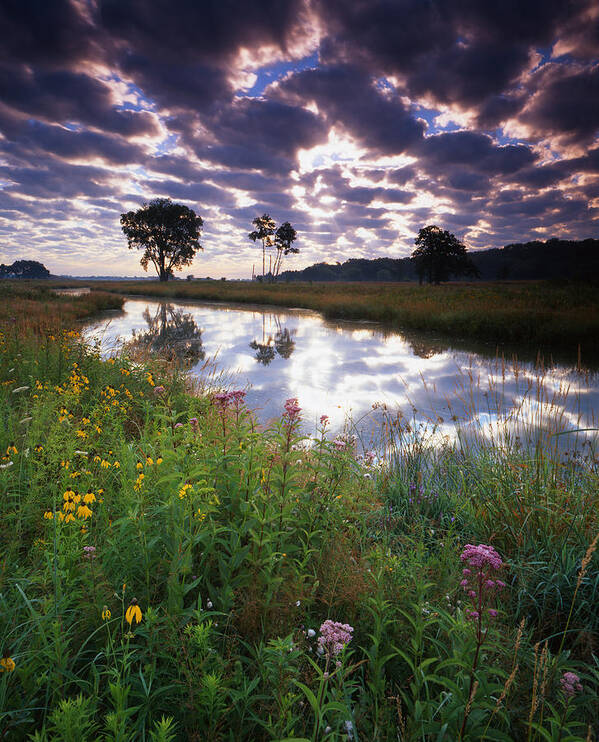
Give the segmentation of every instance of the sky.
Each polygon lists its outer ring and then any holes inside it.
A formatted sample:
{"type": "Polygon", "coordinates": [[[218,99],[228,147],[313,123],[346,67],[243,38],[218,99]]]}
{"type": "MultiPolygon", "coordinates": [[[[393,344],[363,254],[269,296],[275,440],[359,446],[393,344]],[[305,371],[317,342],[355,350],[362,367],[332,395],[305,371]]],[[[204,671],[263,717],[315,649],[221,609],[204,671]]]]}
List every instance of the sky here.
{"type": "Polygon", "coordinates": [[[593,0],[182,0],[3,0],[0,7],[0,262],[39,259],[55,274],[143,276],[139,252],[128,250],[118,217],[156,197],[169,197],[192,208],[203,219],[202,252],[181,275],[246,278],[261,270],[261,247],[248,239],[253,218],[267,212],[278,224],[288,220],[297,229],[299,254],[286,257],[282,270],[353,258],[404,257],[412,253],[418,229],[432,223],[455,234],[472,250],[537,239],[599,237],[599,2],[593,0]]]}

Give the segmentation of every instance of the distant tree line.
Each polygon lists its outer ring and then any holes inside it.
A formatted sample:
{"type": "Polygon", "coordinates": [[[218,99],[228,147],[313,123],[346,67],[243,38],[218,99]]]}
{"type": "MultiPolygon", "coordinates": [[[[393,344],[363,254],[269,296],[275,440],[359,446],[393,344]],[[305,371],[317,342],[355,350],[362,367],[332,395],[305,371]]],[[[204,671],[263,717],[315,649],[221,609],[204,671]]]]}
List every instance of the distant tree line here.
{"type": "Polygon", "coordinates": [[[50,271],[40,262],[29,260],[16,260],[12,265],[0,264],[0,278],[42,279],[51,277],[50,271]]]}
{"type": "MultiPolygon", "coordinates": [[[[599,279],[599,240],[590,238],[580,241],[563,240],[552,238],[545,242],[537,241],[510,244],[502,248],[468,252],[468,257],[476,270],[478,280],[526,280],[559,279],[580,280],[599,279]]],[[[322,262],[298,271],[285,271],[280,274],[279,281],[419,281],[421,268],[417,261],[410,257],[402,258],[350,259],[342,263],[330,264],[322,262]]],[[[466,275],[466,280],[474,280],[472,273],[466,275]]]]}

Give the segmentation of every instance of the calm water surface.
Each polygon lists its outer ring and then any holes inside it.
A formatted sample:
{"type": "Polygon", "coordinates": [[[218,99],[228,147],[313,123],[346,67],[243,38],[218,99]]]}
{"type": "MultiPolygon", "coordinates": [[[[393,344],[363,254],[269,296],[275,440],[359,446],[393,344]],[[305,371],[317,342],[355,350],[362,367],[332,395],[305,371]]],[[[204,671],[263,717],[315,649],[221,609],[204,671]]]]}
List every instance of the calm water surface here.
{"type": "MultiPolygon", "coordinates": [[[[125,301],[123,312],[114,312],[86,327],[85,336],[99,343],[103,354],[115,353],[125,346],[181,359],[192,374],[223,373],[222,386],[248,389],[247,403],[264,423],[281,413],[285,399],[296,396],[302,408],[306,433],[314,433],[320,415],[329,415],[333,432],[341,430],[349,418],[366,446],[375,445],[382,415],[400,413],[414,426],[436,427],[437,435],[455,437],[457,424],[464,432],[508,424],[514,434],[531,436],[531,429],[572,430],[597,427],[594,411],[599,409],[599,375],[595,372],[580,373],[570,366],[558,364],[542,371],[531,363],[503,362],[487,353],[457,349],[441,339],[423,335],[391,333],[373,323],[349,323],[324,320],[319,314],[304,310],[160,301],[135,298],[125,301]]],[[[594,432],[562,436],[569,444],[594,432]]]]}

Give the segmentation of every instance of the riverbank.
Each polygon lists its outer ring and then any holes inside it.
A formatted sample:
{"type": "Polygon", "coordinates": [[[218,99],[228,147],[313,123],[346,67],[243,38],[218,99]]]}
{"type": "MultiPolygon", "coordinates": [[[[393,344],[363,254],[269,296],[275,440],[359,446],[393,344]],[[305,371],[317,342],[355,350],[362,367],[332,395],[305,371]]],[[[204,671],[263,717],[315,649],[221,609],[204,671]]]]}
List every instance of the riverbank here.
{"type": "MultiPolygon", "coordinates": [[[[597,452],[592,447],[564,457],[551,448],[497,438],[472,448],[434,446],[400,419],[384,419],[392,457],[384,467],[369,456],[358,457],[351,436],[329,436],[324,416],[313,442],[297,435],[302,412],[290,399],[272,425],[260,433],[239,391],[190,396],[177,370],[120,359],[103,361],[67,326],[23,334],[10,333],[10,326],[27,327],[26,315],[3,325],[0,340],[0,556],[0,735],[10,740],[34,739],[269,740],[457,740],[504,739],[590,739],[599,714],[597,678],[593,658],[599,635],[595,598],[599,585],[595,536],[599,531],[597,452]]],[[[64,299],[43,297],[46,315],[65,317],[51,305],[64,299]]]]}
{"type": "Polygon", "coordinates": [[[554,347],[567,351],[575,360],[580,346],[583,358],[597,355],[599,332],[599,292],[589,284],[557,284],[549,282],[459,283],[435,286],[396,283],[392,284],[370,283],[268,284],[241,282],[205,281],[176,282],[162,284],[155,282],[103,282],[92,288],[126,294],[169,298],[264,304],[317,310],[330,319],[367,320],[380,322],[391,328],[438,332],[449,336],[504,343],[519,343],[535,346],[532,351],[549,351],[554,347]]]}

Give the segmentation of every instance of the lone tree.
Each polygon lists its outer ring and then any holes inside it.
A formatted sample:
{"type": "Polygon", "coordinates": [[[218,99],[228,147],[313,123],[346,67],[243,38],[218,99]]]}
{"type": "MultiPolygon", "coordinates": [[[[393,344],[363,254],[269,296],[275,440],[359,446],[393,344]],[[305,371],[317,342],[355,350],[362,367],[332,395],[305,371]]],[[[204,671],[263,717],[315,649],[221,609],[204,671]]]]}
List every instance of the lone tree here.
{"type": "Polygon", "coordinates": [[[266,246],[273,245],[272,236],[275,232],[276,225],[274,221],[269,215],[265,213],[260,217],[256,217],[252,222],[256,229],[247,235],[254,243],[258,240],[262,240],[263,260],[263,266],[262,277],[265,277],[265,254],[266,246]]]}
{"type": "Polygon", "coordinates": [[[434,225],[421,228],[415,241],[417,247],[411,257],[415,264],[420,283],[426,278],[429,283],[439,284],[443,281],[449,280],[450,276],[457,276],[462,275],[475,277],[479,275],[478,270],[467,254],[466,247],[452,234],[434,225]]]}
{"type": "Polygon", "coordinates": [[[203,220],[185,205],[174,203],[169,198],[158,198],[145,205],[140,209],[122,214],[120,220],[123,231],[127,238],[129,249],[143,249],[144,253],[140,262],[146,272],[149,262],[153,263],[161,281],[167,281],[175,269],[180,270],[184,266],[191,264],[196,252],[203,249],[199,242],[203,220]]]}
{"type": "Polygon", "coordinates": [[[274,278],[278,277],[280,270],[283,255],[294,254],[299,253],[299,248],[293,247],[292,243],[297,239],[297,232],[289,222],[285,222],[276,230],[275,237],[275,246],[277,250],[273,272],[274,278]]]}

